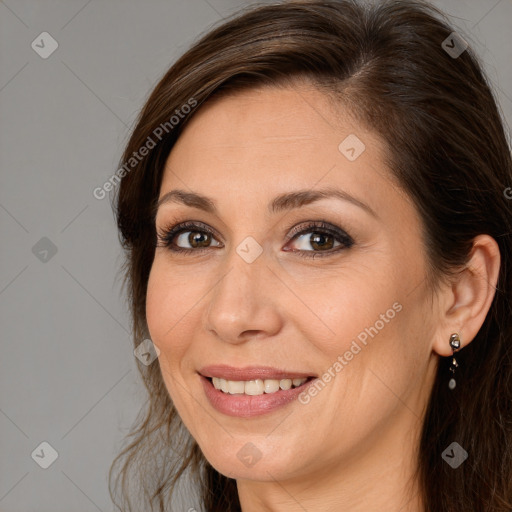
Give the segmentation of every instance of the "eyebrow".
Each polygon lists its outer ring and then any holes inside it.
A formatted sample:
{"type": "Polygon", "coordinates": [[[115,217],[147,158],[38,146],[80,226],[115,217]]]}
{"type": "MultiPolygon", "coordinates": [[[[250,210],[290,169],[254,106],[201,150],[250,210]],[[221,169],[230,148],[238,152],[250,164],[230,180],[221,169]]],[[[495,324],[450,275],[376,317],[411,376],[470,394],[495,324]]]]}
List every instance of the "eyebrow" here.
{"type": "MultiPolygon", "coordinates": [[[[314,190],[304,189],[282,194],[276,197],[269,203],[268,208],[269,213],[273,214],[301,207],[326,198],[333,198],[349,202],[361,208],[374,217],[378,218],[377,214],[365,203],[344,191],[332,188],[326,188],[319,190],[314,190]]],[[[217,214],[217,207],[215,201],[203,195],[196,193],[178,189],[175,189],[163,195],[158,201],[154,209],[154,214],[163,204],[173,202],[202,210],[212,214],[217,214]]]]}

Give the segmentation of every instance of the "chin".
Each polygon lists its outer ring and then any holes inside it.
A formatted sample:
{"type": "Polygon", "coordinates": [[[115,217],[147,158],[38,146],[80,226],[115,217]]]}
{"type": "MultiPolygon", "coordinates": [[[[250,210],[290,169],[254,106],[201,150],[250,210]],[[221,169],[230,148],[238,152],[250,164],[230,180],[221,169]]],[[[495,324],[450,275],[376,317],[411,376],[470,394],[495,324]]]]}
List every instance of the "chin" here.
{"type": "Polygon", "coordinates": [[[263,481],[268,481],[283,480],[292,476],[291,467],[294,473],[298,470],[296,462],[288,456],[283,458],[283,455],[293,452],[285,447],[281,449],[269,446],[263,446],[263,442],[254,442],[248,441],[241,443],[232,443],[238,447],[230,452],[203,452],[209,463],[220,473],[230,478],[263,481]]]}

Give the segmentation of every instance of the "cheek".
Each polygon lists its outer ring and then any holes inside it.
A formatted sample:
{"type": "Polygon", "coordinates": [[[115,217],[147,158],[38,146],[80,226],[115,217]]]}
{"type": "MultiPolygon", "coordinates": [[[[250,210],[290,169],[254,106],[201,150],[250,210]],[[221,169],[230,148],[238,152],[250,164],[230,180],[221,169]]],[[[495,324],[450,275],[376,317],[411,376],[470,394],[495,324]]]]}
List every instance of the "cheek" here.
{"type": "Polygon", "coordinates": [[[168,271],[165,266],[156,258],[151,270],[148,282],[146,301],[146,317],[149,331],[153,343],[165,354],[172,353],[172,361],[177,361],[177,356],[186,350],[187,340],[193,339],[191,333],[194,323],[195,305],[201,295],[197,289],[197,282],[180,275],[179,270],[168,271]]]}
{"type": "Polygon", "coordinates": [[[148,282],[146,301],[146,316],[150,337],[155,346],[161,351],[158,360],[162,376],[169,395],[180,415],[187,415],[188,406],[187,395],[183,393],[184,384],[181,370],[184,362],[187,350],[193,337],[190,330],[193,324],[190,320],[190,315],[195,311],[191,307],[190,287],[182,285],[182,282],[176,272],[169,272],[165,265],[156,258],[151,270],[148,282]]]}
{"type": "Polygon", "coordinates": [[[353,340],[358,340],[360,344],[372,339],[372,335],[390,330],[389,326],[399,314],[393,306],[401,295],[389,272],[380,274],[365,267],[356,268],[352,266],[350,269],[332,272],[296,280],[294,293],[302,299],[304,304],[296,304],[294,314],[299,324],[303,326],[309,340],[332,359],[350,349],[353,340]]]}
{"type": "MultiPolygon", "coordinates": [[[[402,265],[402,272],[398,276],[390,262],[386,261],[379,265],[364,265],[352,266],[345,271],[331,273],[331,277],[297,280],[296,294],[304,298],[310,312],[303,307],[295,311],[295,317],[309,342],[314,344],[323,362],[323,377],[333,391],[329,398],[331,411],[351,412],[354,417],[361,421],[367,412],[381,410],[382,414],[396,402],[396,397],[388,389],[394,389],[398,392],[406,391],[411,381],[411,371],[417,358],[423,355],[422,351],[413,349],[412,333],[419,333],[418,314],[412,314],[417,308],[410,302],[418,297],[409,294],[407,268],[402,265]]],[[[357,420],[352,426],[356,428],[357,420]]]]}
{"type": "Polygon", "coordinates": [[[172,310],[169,311],[167,304],[168,299],[168,288],[162,282],[163,277],[158,270],[158,266],[153,265],[149,277],[146,298],[146,317],[149,331],[153,342],[159,346],[161,344],[164,331],[172,326],[172,320],[170,317],[172,310]]]}

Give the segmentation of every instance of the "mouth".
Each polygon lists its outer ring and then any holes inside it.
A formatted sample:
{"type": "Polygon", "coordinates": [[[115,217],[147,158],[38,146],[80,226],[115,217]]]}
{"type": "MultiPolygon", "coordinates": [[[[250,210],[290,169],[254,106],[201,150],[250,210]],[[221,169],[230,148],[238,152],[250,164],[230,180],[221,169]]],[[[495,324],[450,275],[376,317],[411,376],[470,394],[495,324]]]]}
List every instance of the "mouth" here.
{"type": "Polygon", "coordinates": [[[211,365],[200,369],[198,373],[206,397],[214,409],[226,415],[247,418],[263,415],[284,407],[297,400],[300,394],[302,393],[318,379],[317,375],[304,372],[284,370],[266,366],[257,366],[238,368],[225,365],[211,365]]]}
{"type": "Polygon", "coordinates": [[[233,394],[260,395],[265,393],[269,394],[300,387],[317,376],[315,375],[297,371],[289,371],[267,366],[253,366],[241,368],[234,367],[227,365],[210,365],[200,369],[198,373],[203,377],[211,382],[214,388],[228,394],[233,394]]]}
{"type": "Polygon", "coordinates": [[[265,394],[273,394],[282,391],[303,387],[310,381],[316,377],[310,376],[308,377],[299,377],[280,379],[268,379],[236,380],[231,380],[215,377],[205,377],[213,386],[217,390],[219,390],[226,394],[235,395],[240,395],[257,396],[265,394]]]}

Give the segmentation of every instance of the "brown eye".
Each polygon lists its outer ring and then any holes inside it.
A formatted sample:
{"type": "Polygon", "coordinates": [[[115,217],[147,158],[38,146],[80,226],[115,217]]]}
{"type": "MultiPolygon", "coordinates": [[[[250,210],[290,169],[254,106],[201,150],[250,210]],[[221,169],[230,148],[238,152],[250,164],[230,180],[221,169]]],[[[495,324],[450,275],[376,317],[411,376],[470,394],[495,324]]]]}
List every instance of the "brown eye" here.
{"type": "MultiPolygon", "coordinates": [[[[185,233],[190,233],[187,238],[187,242],[192,248],[201,247],[208,247],[210,243],[212,238],[209,233],[199,232],[195,232],[191,231],[185,233]]],[[[179,239],[184,235],[181,235],[177,238],[179,239]]]]}
{"type": "Polygon", "coordinates": [[[293,248],[287,249],[305,257],[326,256],[332,254],[337,253],[341,250],[350,248],[354,244],[354,240],[344,231],[338,227],[325,222],[316,222],[305,226],[301,226],[294,228],[290,244],[293,248]]]}
{"type": "Polygon", "coordinates": [[[318,249],[329,249],[333,248],[334,244],[334,238],[331,234],[315,233],[310,236],[309,242],[313,248],[318,249]]]}
{"type": "Polygon", "coordinates": [[[215,240],[210,232],[204,231],[194,231],[190,230],[186,231],[184,230],[174,236],[175,242],[172,244],[180,248],[187,249],[198,249],[210,247],[213,241],[215,240]]]}
{"type": "Polygon", "coordinates": [[[173,228],[157,232],[158,245],[166,247],[171,251],[180,252],[186,252],[199,251],[212,247],[217,247],[222,246],[214,237],[214,233],[205,225],[188,222],[177,225],[173,228]],[[215,241],[214,245],[211,244],[215,241]]]}
{"type": "Polygon", "coordinates": [[[335,242],[337,245],[341,245],[340,242],[336,242],[335,237],[329,233],[315,232],[308,232],[310,233],[298,236],[295,240],[294,244],[297,250],[303,250],[310,251],[312,247],[315,251],[324,251],[329,250],[335,247],[335,242]]]}

